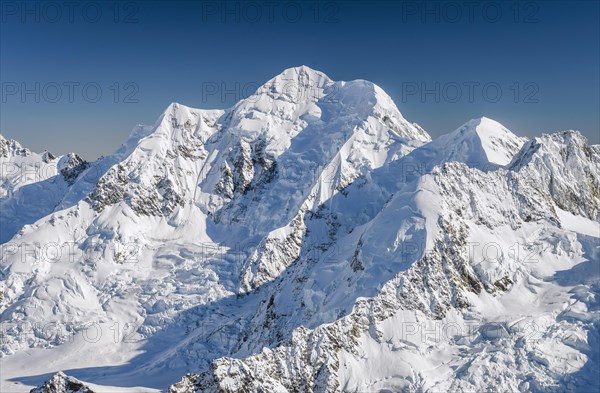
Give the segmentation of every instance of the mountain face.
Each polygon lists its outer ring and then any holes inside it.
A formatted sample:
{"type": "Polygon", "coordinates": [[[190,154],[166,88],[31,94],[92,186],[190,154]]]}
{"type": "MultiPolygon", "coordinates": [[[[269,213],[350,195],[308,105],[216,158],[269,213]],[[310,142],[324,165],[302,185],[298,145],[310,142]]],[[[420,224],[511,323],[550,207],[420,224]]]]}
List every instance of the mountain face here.
{"type": "Polygon", "coordinates": [[[136,391],[316,391],[574,391],[599,390],[600,202],[600,145],[591,145],[575,130],[525,140],[489,118],[476,119],[433,141],[421,127],[405,120],[387,93],[368,81],[337,82],[308,67],[289,68],[228,110],[199,110],[172,103],[153,126],[138,126],[116,153],[88,164],[75,154],[58,157],[32,153],[15,142],[0,138],[2,254],[0,261],[0,286],[2,389],[25,391],[34,384],[39,392],[136,391]]]}

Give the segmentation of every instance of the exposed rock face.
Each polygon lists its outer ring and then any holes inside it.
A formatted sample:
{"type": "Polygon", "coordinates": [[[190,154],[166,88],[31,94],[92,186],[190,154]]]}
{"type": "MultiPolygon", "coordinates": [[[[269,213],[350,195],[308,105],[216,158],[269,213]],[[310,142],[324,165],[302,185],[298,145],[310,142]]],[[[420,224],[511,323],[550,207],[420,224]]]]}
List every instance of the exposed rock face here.
{"type": "Polygon", "coordinates": [[[31,390],[30,393],[94,393],[93,391],[78,380],[72,377],[67,376],[62,372],[57,372],[51,379],[47,381],[41,386],[31,390]]]}
{"type": "Polygon", "coordinates": [[[71,153],[61,159],[58,164],[58,168],[65,180],[69,185],[73,185],[78,176],[83,172],[89,167],[89,163],[84,160],[77,154],[71,153]]]}

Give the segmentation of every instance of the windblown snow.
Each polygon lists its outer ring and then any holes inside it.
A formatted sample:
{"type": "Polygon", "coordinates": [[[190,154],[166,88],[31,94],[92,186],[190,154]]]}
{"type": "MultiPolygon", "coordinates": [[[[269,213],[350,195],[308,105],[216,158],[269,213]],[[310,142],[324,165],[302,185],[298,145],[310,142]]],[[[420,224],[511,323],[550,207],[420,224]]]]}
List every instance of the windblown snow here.
{"type": "Polygon", "coordinates": [[[362,80],[339,82],[304,66],[287,69],[228,110],[200,110],[172,103],[152,126],[137,126],[128,139],[114,154],[89,163],[74,154],[57,157],[48,152],[38,154],[0,136],[0,240],[2,244],[0,259],[0,391],[5,392],[90,392],[190,392],[539,391],[600,391],[600,145],[590,145],[577,130],[546,134],[527,141],[495,121],[482,116],[433,141],[422,128],[404,118],[390,97],[375,84],[362,80]]]}

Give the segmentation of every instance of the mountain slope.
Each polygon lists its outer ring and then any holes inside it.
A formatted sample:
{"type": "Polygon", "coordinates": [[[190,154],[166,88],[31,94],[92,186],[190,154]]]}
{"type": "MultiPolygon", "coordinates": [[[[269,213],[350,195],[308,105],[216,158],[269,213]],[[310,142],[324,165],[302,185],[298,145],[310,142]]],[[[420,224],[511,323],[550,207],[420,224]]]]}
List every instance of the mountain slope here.
{"type": "MultiPolygon", "coordinates": [[[[560,133],[536,139],[539,152],[530,157],[530,165],[515,166],[510,170],[501,169],[486,173],[454,162],[437,168],[418,183],[406,186],[412,192],[398,192],[374,220],[371,235],[363,234],[359,255],[363,271],[369,273],[375,260],[383,265],[397,265],[400,272],[380,289],[375,297],[358,301],[349,315],[311,330],[304,328],[296,329],[284,346],[263,351],[246,359],[226,358],[216,360],[205,374],[189,376],[171,388],[171,392],[192,391],[235,391],[239,389],[279,391],[356,391],[388,389],[465,391],[475,390],[492,383],[500,390],[599,388],[594,376],[598,369],[597,353],[583,342],[596,340],[599,314],[595,302],[600,282],[598,240],[600,228],[597,221],[581,219],[587,228],[565,229],[572,217],[557,206],[561,201],[551,187],[531,188],[531,184],[543,184],[531,178],[535,163],[553,153],[561,158],[561,149],[554,149],[556,144],[573,153],[570,166],[593,174],[590,186],[583,184],[582,195],[594,195],[600,167],[596,155],[585,155],[591,149],[578,133],[560,133]],[[406,229],[415,225],[415,217],[421,217],[416,227],[425,232],[420,239],[406,229]],[[496,363],[486,352],[504,351],[502,363],[496,363]],[[499,254],[489,255],[484,251],[491,246],[499,254]],[[574,361],[565,364],[560,356],[567,356],[574,361]],[[418,254],[413,258],[407,255],[408,248],[418,254]],[[391,253],[400,243],[406,247],[391,253]],[[587,370],[575,378],[578,370],[587,370]],[[403,213],[408,205],[411,214],[403,213]]],[[[595,214],[599,199],[594,198],[580,207],[595,214]]],[[[562,174],[567,178],[578,173],[567,170],[562,174]]],[[[519,156],[526,154],[531,148],[525,145],[519,156]]]]}
{"type": "MultiPolygon", "coordinates": [[[[222,303],[245,286],[240,270],[252,265],[257,251],[277,233],[285,232],[289,221],[300,222],[304,214],[340,192],[355,179],[403,155],[430,139],[424,131],[405,121],[387,94],[367,81],[334,82],[321,73],[302,66],[287,70],[258,89],[256,93],[227,110],[199,110],[172,103],[153,126],[137,126],[127,142],[114,154],[88,164],[64,183],[56,200],[46,206],[48,210],[12,238],[1,259],[2,322],[6,325],[1,349],[4,354],[21,353],[27,347],[56,348],[66,364],[77,356],[69,351],[90,347],[84,338],[92,324],[105,332],[116,326],[136,339],[150,339],[166,328],[178,330],[178,319],[191,318],[194,325],[201,322],[192,311],[215,302],[222,303]]],[[[294,258],[280,259],[270,275],[260,275],[249,289],[274,279],[294,258]]],[[[104,335],[100,341],[109,358],[119,352],[123,344],[104,335]]],[[[152,375],[164,347],[146,361],[152,375]]],[[[223,353],[224,347],[216,346],[213,357],[223,353]]],[[[182,363],[175,372],[191,367],[182,363]]],[[[168,356],[180,356],[178,349],[168,356]]],[[[175,381],[176,373],[166,379],[175,381]]]]}

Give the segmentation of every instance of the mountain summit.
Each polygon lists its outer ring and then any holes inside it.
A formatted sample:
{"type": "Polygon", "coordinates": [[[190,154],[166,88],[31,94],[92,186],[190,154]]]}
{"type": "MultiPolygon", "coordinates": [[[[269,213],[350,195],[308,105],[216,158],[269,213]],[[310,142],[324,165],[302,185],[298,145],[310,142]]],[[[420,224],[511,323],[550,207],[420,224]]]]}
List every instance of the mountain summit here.
{"type": "Polygon", "coordinates": [[[509,163],[522,146],[526,139],[516,136],[509,130],[496,121],[485,117],[480,118],[471,120],[453,132],[437,140],[436,144],[445,144],[452,147],[452,151],[445,160],[450,161],[477,162],[491,164],[505,165],[509,163]]]}

